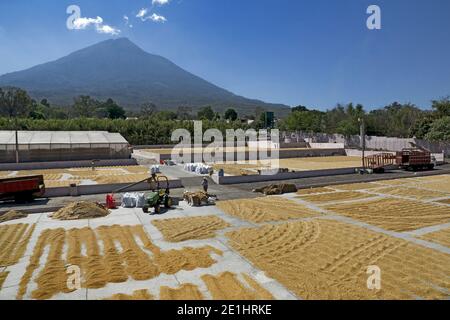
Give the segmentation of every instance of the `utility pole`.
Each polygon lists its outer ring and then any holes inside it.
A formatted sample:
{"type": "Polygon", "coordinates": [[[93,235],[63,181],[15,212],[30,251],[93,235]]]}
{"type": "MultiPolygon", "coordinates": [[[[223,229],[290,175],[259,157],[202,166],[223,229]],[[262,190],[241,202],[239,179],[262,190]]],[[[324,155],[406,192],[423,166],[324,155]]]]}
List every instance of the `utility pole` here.
{"type": "Polygon", "coordinates": [[[365,125],[364,120],[363,118],[359,118],[358,121],[360,124],[360,146],[362,150],[362,166],[365,170],[365,149],[366,145],[365,138],[366,134],[365,133],[365,125]]]}
{"type": "Polygon", "coordinates": [[[18,137],[18,131],[16,128],[15,133],[15,151],[16,163],[19,163],[19,153],[18,146],[19,148],[18,137]]]}
{"type": "Polygon", "coordinates": [[[16,163],[19,163],[19,149],[18,128],[18,124],[17,115],[15,118],[15,153],[16,163]]]}

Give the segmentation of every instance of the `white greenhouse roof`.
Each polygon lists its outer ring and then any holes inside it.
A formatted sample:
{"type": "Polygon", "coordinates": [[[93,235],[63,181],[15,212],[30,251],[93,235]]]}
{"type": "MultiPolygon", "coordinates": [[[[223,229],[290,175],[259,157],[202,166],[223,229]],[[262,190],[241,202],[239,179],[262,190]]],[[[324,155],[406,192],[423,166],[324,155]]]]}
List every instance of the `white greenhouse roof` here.
{"type": "MultiPolygon", "coordinates": [[[[59,144],[128,144],[124,137],[118,133],[111,133],[104,131],[19,131],[18,134],[19,145],[26,145],[59,144]]],[[[0,145],[15,145],[15,131],[0,131],[0,145]]]]}

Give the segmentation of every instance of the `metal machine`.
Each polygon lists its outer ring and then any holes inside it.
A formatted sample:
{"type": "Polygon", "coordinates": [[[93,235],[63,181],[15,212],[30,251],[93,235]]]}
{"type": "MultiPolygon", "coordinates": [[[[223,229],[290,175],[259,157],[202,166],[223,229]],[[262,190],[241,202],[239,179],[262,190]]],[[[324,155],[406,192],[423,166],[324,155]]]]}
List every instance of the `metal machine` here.
{"type": "Polygon", "coordinates": [[[118,193],[125,191],[141,183],[146,182],[149,184],[149,189],[152,191],[145,195],[145,204],[142,210],[146,213],[149,213],[150,208],[154,208],[154,213],[158,215],[161,211],[161,207],[171,208],[173,204],[173,199],[170,195],[170,185],[169,180],[166,176],[153,174],[148,178],[143,180],[121,188],[117,190],[113,191],[113,194],[107,196],[114,199],[114,193],[118,193]]]}
{"type": "Polygon", "coordinates": [[[154,177],[152,176],[155,183],[155,189],[152,189],[152,192],[148,193],[145,200],[146,202],[143,208],[143,212],[148,213],[150,208],[154,208],[154,214],[160,214],[162,205],[163,206],[168,209],[172,207],[173,200],[170,196],[169,179],[165,176],[160,176],[154,177]],[[161,180],[165,180],[166,184],[166,188],[161,188],[161,180]]]}

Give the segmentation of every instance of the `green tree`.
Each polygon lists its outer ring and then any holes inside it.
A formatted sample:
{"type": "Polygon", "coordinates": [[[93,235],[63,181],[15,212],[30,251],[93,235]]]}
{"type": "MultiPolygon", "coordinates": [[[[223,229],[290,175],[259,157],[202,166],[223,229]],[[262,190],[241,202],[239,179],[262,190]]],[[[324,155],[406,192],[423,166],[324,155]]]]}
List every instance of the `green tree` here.
{"type": "Polygon", "coordinates": [[[213,120],[215,117],[215,113],[212,107],[208,106],[200,109],[197,114],[197,118],[200,120],[213,120]]]}
{"type": "Polygon", "coordinates": [[[360,129],[359,118],[365,118],[365,113],[364,109],[362,105],[358,104],[354,107],[353,103],[348,103],[350,104],[344,105],[339,104],[334,108],[326,112],[324,123],[325,123],[326,133],[339,133],[347,136],[352,135],[359,135],[360,129]]]}
{"type": "Polygon", "coordinates": [[[224,115],[225,120],[236,121],[238,117],[238,115],[236,111],[233,109],[231,108],[227,110],[226,111],[224,115]]]}
{"type": "Polygon", "coordinates": [[[140,118],[146,119],[150,119],[151,118],[156,114],[158,110],[157,106],[153,103],[145,103],[141,108],[140,114],[140,118]]]}
{"type": "Polygon", "coordinates": [[[100,104],[101,103],[94,99],[89,96],[80,96],[76,98],[75,99],[73,109],[74,112],[77,117],[89,118],[94,116],[100,104]]]}
{"type": "Polygon", "coordinates": [[[177,109],[177,118],[181,120],[188,120],[192,118],[191,113],[192,115],[192,107],[186,106],[179,106],[177,109]]]}
{"type": "Polygon", "coordinates": [[[345,107],[343,105],[339,104],[336,107],[330,110],[327,110],[325,120],[326,126],[326,132],[331,133],[336,133],[337,128],[340,122],[346,120],[348,117],[345,111],[345,107]]]}
{"type": "Polygon", "coordinates": [[[450,97],[446,97],[439,100],[433,100],[432,103],[432,107],[437,117],[443,117],[450,116],[450,97]]]}
{"type": "Polygon", "coordinates": [[[324,113],[319,111],[294,111],[286,118],[279,123],[279,128],[284,131],[297,131],[320,132],[324,130],[323,125],[324,113]]]}
{"type": "Polygon", "coordinates": [[[430,115],[421,117],[421,118],[416,121],[414,125],[411,129],[411,137],[415,137],[423,140],[430,130],[433,123],[435,119],[433,118],[431,114],[430,115]]]}
{"type": "Polygon", "coordinates": [[[297,111],[302,112],[309,111],[309,109],[307,107],[300,105],[296,107],[293,107],[291,110],[291,112],[299,112],[297,111]]]}
{"type": "Polygon", "coordinates": [[[32,100],[29,113],[29,117],[33,119],[48,119],[49,107],[40,103],[38,103],[34,100],[32,100]]]}
{"type": "Polygon", "coordinates": [[[0,114],[11,118],[16,117],[24,117],[28,116],[32,102],[32,100],[26,91],[19,88],[10,87],[8,88],[0,89],[0,114]]]}
{"type": "Polygon", "coordinates": [[[255,115],[255,120],[254,125],[256,130],[267,129],[265,128],[266,116],[265,111],[261,111],[264,109],[260,109],[259,106],[256,110],[255,115]]]}
{"type": "Polygon", "coordinates": [[[41,100],[40,104],[44,106],[49,108],[50,106],[50,104],[47,99],[45,99],[45,98],[41,100]]]}
{"type": "Polygon", "coordinates": [[[48,111],[48,118],[53,119],[68,119],[69,117],[69,112],[67,109],[59,107],[50,107],[50,108],[48,111]]]}
{"type": "Polygon", "coordinates": [[[173,120],[177,119],[177,114],[175,112],[166,110],[165,111],[161,111],[156,114],[156,118],[158,119],[165,120],[173,120]]]}
{"type": "Polygon", "coordinates": [[[336,133],[341,134],[345,136],[358,135],[360,132],[360,125],[357,123],[352,119],[348,119],[340,121],[336,129],[336,133]]]}
{"type": "Polygon", "coordinates": [[[407,138],[413,136],[416,125],[417,122],[427,114],[412,104],[402,104],[395,102],[381,109],[375,110],[370,112],[367,118],[368,128],[368,134],[386,136],[407,138]]]}
{"type": "Polygon", "coordinates": [[[441,118],[434,121],[431,126],[429,131],[426,135],[425,137],[427,140],[436,141],[445,141],[449,142],[450,140],[450,116],[446,116],[441,118]]]}
{"type": "Polygon", "coordinates": [[[99,108],[104,109],[106,114],[106,117],[110,119],[125,119],[126,117],[126,113],[124,109],[111,99],[109,98],[106,102],[102,103],[99,108]]]}

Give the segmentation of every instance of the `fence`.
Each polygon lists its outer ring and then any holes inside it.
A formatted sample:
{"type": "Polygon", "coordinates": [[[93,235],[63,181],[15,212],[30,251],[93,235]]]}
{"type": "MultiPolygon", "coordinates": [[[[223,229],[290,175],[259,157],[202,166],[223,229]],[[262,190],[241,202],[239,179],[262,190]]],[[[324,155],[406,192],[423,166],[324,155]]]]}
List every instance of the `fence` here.
{"type": "MultiPolygon", "coordinates": [[[[411,142],[419,146],[427,149],[434,153],[440,153],[444,152],[446,155],[450,154],[450,141],[442,142],[432,142],[425,140],[413,138],[398,138],[388,137],[366,136],[366,148],[370,150],[389,151],[401,151],[402,149],[411,147],[411,142]]],[[[282,140],[290,141],[294,143],[298,143],[302,141],[309,141],[312,143],[343,143],[346,148],[359,148],[361,144],[361,138],[357,135],[348,137],[338,134],[311,133],[307,132],[282,132],[280,136],[282,140]]]]}

